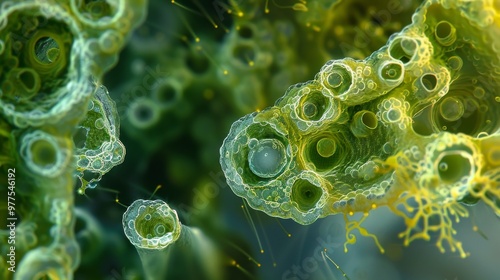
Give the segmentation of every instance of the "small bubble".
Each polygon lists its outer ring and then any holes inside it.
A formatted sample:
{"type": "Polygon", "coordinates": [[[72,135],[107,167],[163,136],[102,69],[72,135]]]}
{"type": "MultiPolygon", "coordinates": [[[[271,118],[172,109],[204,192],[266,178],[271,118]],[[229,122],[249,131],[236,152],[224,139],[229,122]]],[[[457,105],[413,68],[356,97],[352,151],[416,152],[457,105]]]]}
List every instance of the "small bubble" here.
{"type": "Polygon", "coordinates": [[[446,163],[442,162],[441,162],[438,167],[440,171],[447,171],[448,169],[448,165],[446,163]]]}

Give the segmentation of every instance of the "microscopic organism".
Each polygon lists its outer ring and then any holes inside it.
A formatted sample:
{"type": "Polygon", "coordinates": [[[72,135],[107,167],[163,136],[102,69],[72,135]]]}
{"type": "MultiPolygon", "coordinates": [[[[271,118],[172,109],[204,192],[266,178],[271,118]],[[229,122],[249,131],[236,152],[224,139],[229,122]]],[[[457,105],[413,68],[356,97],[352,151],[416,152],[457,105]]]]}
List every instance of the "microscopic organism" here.
{"type": "Polygon", "coordinates": [[[180,223],[177,212],[169,207],[163,200],[146,200],[138,199],[131,204],[123,215],[123,228],[126,236],[138,251],[144,270],[147,279],[176,279],[181,276],[190,279],[201,277],[205,279],[221,279],[219,268],[220,266],[218,253],[211,243],[199,229],[186,226],[180,223]],[[185,262],[190,262],[192,268],[186,269],[185,262]],[[180,269],[180,265],[185,269],[180,269]]]}
{"type": "Polygon", "coordinates": [[[386,206],[405,219],[407,230],[400,234],[406,246],[416,239],[430,240],[432,232],[437,234],[437,247],[444,252],[446,243],[452,251],[458,251],[461,257],[468,256],[456,238],[452,223],[469,214],[462,202],[484,200],[498,215],[500,194],[498,160],[500,97],[497,93],[500,82],[495,74],[500,70],[500,9],[493,1],[462,1],[430,0],[424,2],[412,17],[412,23],[390,37],[386,45],[362,60],[347,58],[327,61],[313,80],[291,86],[273,107],[247,115],[234,123],[220,150],[220,162],[228,183],[235,194],[246,199],[251,207],[276,217],[292,219],[301,224],[311,224],[319,218],[334,214],[344,214],[346,221],[346,245],[355,243],[354,228],[362,234],[373,238],[383,252],[376,236],[367,232],[362,226],[371,209],[386,206]],[[365,213],[360,221],[352,221],[348,218],[357,212],[365,213]]]}

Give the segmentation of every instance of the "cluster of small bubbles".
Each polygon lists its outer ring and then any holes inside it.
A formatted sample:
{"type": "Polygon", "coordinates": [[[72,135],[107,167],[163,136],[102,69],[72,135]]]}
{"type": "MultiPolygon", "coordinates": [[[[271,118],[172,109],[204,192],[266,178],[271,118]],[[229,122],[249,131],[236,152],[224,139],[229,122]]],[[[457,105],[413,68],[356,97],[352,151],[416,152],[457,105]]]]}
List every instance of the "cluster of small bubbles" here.
{"type": "Polygon", "coordinates": [[[77,134],[73,135],[73,140],[78,144],[75,151],[76,165],[75,175],[78,179],[79,186],[79,193],[84,194],[86,189],[96,185],[101,180],[102,176],[108,172],[115,166],[121,164],[124,160],[126,151],[124,146],[119,139],[120,123],[115,103],[110,97],[109,93],[105,87],[100,84],[91,100],[92,107],[77,127],[79,131],[86,131],[85,135],[77,134]]]}
{"type": "Polygon", "coordinates": [[[163,249],[176,241],[179,237],[181,233],[181,225],[176,211],[170,208],[164,201],[158,200],[146,200],[138,199],[131,204],[123,215],[123,226],[125,234],[131,243],[138,248],[153,249],[163,249]]]}

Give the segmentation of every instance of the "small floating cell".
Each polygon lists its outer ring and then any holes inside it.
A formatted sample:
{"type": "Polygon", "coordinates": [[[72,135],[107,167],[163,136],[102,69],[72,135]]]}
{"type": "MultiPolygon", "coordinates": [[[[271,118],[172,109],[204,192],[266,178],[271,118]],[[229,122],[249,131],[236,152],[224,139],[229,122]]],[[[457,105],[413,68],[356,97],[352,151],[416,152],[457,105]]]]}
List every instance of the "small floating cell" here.
{"type": "Polygon", "coordinates": [[[459,119],[463,116],[465,109],[463,104],[461,100],[455,97],[446,97],[441,103],[439,106],[439,110],[440,114],[445,120],[450,121],[455,121],[459,119]]]}
{"type": "Polygon", "coordinates": [[[331,156],[335,153],[336,149],[336,144],[334,140],[326,137],[319,140],[316,145],[317,151],[319,155],[326,158],[331,156]]]}

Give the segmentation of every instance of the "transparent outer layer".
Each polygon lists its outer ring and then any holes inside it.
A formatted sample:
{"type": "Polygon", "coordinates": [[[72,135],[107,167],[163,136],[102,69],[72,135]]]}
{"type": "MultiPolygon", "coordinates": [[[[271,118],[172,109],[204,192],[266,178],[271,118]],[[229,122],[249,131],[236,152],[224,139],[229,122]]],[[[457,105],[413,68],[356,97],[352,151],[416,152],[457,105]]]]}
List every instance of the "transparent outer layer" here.
{"type": "Polygon", "coordinates": [[[416,238],[430,239],[429,232],[438,232],[437,246],[444,252],[443,241],[448,242],[452,251],[458,250],[462,257],[466,256],[461,243],[455,240],[452,221],[469,215],[461,201],[474,202],[482,199],[500,215],[500,198],[498,153],[500,120],[500,98],[498,94],[500,65],[500,7],[492,1],[459,1],[433,0],[424,2],[412,17],[413,23],[391,37],[386,45],[363,60],[346,58],[327,62],[312,81],[291,86],[273,107],[246,116],[234,123],[220,150],[220,162],[230,187],[237,195],[246,199],[251,207],[276,217],[291,218],[301,224],[309,224],[322,217],[342,212],[346,217],[347,243],[356,243],[351,231],[357,228],[361,234],[378,239],[360,226],[371,209],[385,205],[404,218],[409,229],[400,235],[407,245],[416,238]],[[362,212],[366,214],[361,221],[349,221],[347,217],[355,212],[362,212]],[[276,143],[266,150],[258,146],[264,143],[276,143]],[[439,219],[437,223],[429,224],[430,217],[439,219]],[[417,228],[423,220],[423,229],[417,228]]]}
{"type": "Polygon", "coordinates": [[[125,234],[131,243],[137,248],[150,249],[163,249],[177,241],[181,233],[181,224],[177,216],[177,212],[169,207],[168,204],[160,200],[146,200],[138,199],[131,204],[123,215],[123,226],[125,234]]]}
{"type": "Polygon", "coordinates": [[[120,164],[124,161],[126,150],[119,138],[120,126],[120,120],[116,108],[115,102],[110,98],[109,93],[105,87],[101,85],[97,89],[95,95],[91,100],[88,107],[89,110],[85,118],[77,127],[77,132],[73,138],[76,146],[75,154],[77,167],[76,168],[76,175],[80,182],[79,193],[83,194],[86,188],[91,188],[95,187],[102,177],[115,166],[120,164]]]}

